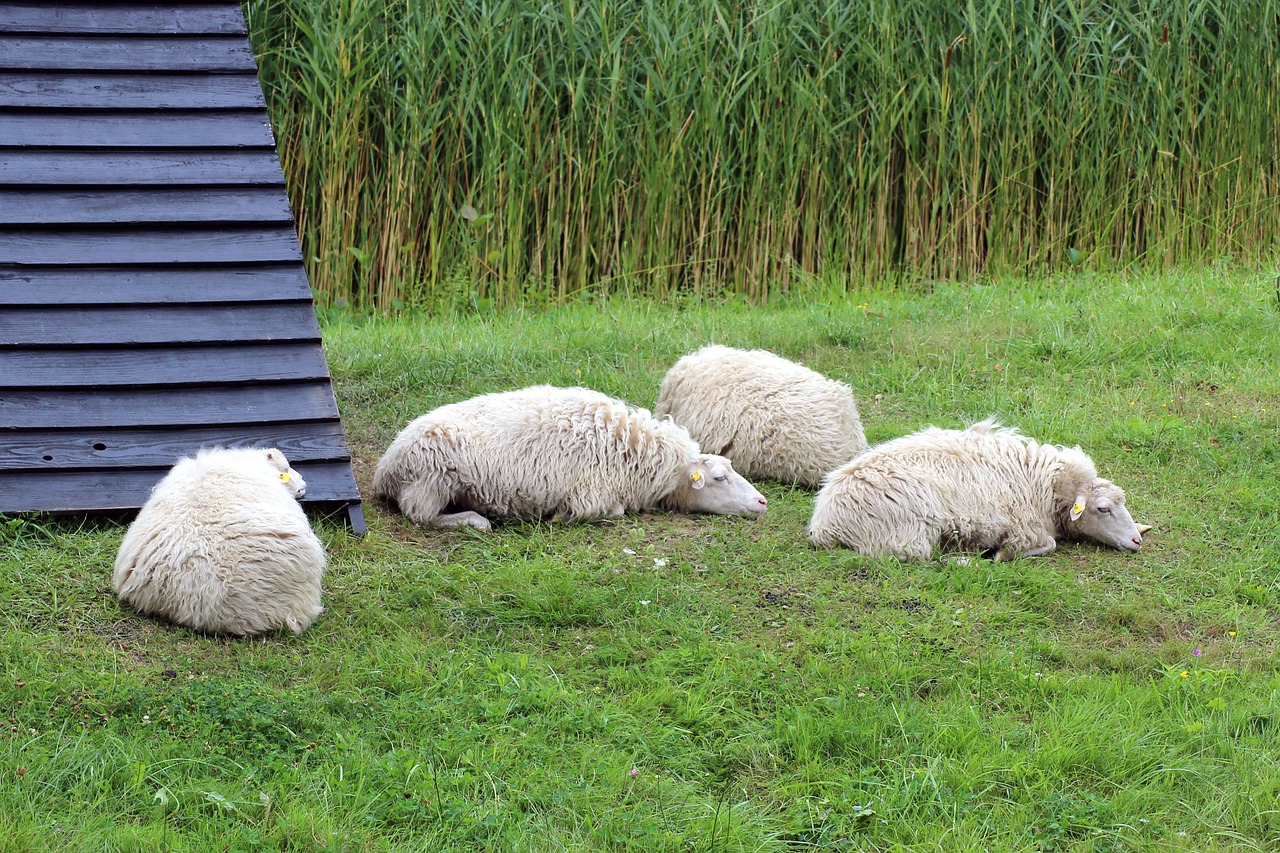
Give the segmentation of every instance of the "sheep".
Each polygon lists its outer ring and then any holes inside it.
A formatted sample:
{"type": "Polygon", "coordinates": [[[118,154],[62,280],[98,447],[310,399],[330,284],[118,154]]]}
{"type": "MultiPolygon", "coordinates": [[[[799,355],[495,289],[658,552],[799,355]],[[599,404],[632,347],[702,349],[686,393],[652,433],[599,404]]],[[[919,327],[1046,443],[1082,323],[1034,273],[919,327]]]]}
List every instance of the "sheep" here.
{"type": "Polygon", "coordinates": [[[663,379],[654,412],[659,416],[669,416],[685,427],[704,450],[731,458],[736,469],[746,477],[770,479],[815,488],[829,471],[866,449],[867,442],[850,387],[765,350],[744,350],[710,344],[678,360],[663,379]]]}
{"type": "Polygon", "coordinates": [[[299,634],[321,614],[321,582],[327,556],[298,502],[307,490],[305,482],[278,449],[242,449],[208,448],[178,462],[154,489],[125,534],[115,562],[113,584],[117,595],[141,614],[158,616],[192,629],[215,635],[248,636],[284,627],[299,634]]]}
{"type": "Polygon", "coordinates": [[[997,561],[1042,555],[1056,549],[1058,538],[1087,539],[1133,553],[1141,548],[1142,536],[1126,508],[1124,490],[1097,475],[1094,463],[1079,447],[1045,446],[989,418],[960,431],[932,427],[876,446],[829,474],[817,495],[808,533],[813,544],[823,548],[841,544],[867,556],[892,555],[902,560],[928,560],[936,549],[993,551],[997,561]]]}
{"type": "Polygon", "coordinates": [[[491,528],[490,517],[584,521],[650,509],[760,516],[767,510],[767,499],[735,471],[727,458],[702,452],[684,428],[594,390],[540,385],[518,390],[493,393],[442,406],[412,421],[397,436],[377,464],[372,486],[376,495],[398,507],[417,526],[491,528]]]}

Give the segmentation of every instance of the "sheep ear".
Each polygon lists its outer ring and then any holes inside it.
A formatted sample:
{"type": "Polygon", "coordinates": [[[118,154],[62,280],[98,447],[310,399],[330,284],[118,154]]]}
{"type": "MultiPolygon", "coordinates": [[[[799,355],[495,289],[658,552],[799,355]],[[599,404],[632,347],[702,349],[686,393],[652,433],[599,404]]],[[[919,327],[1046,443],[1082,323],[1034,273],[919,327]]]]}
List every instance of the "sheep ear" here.
{"type": "Polygon", "coordinates": [[[691,487],[696,490],[701,489],[705,486],[705,478],[701,469],[699,468],[694,468],[689,474],[689,478],[691,483],[691,487]]]}
{"type": "Polygon", "coordinates": [[[1075,499],[1075,502],[1071,508],[1070,515],[1070,520],[1075,521],[1079,519],[1083,513],[1085,508],[1086,498],[1085,494],[1078,494],[1075,499]]]}

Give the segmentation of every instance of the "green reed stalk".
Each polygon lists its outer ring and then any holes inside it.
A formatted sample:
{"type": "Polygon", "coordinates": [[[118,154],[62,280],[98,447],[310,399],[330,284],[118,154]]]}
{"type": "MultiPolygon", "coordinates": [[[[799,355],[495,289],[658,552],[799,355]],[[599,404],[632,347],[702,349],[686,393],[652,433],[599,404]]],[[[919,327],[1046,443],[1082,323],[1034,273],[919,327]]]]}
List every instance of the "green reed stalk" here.
{"type": "Polygon", "coordinates": [[[947,4],[932,0],[879,3],[713,0],[565,0],[537,5],[504,0],[254,0],[245,4],[313,283],[321,299],[383,309],[401,304],[461,308],[552,301],[623,289],[654,297],[740,293],[761,301],[787,291],[797,274],[862,285],[916,282],[1070,266],[1162,265],[1222,256],[1267,257],[1278,239],[1280,0],[1204,0],[947,4]]]}

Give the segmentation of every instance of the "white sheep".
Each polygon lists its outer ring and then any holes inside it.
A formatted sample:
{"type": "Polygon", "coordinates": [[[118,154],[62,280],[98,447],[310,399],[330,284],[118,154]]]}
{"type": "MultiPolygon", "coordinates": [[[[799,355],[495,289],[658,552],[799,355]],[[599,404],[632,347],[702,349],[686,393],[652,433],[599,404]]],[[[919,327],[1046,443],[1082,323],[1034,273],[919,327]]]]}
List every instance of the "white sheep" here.
{"type": "Polygon", "coordinates": [[[140,613],[159,616],[201,632],[236,636],[253,635],[284,627],[299,634],[321,614],[321,583],[326,554],[298,501],[305,493],[305,483],[279,450],[209,448],[178,462],[156,486],[126,533],[115,562],[113,582],[117,595],[140,613]]]}
{"type": "Polygon", "coordinates": [[[902,559],[928,560],[937,549],[994,551],[997,561],[1052,552],[1059,538],[1089,539],[1126,551],[1139,551],[1143,538],[1125,506],[1123,490],[1098,476],[1093,462],[1080,448],[1044,445],[988,419],[961,431],[932,427],[873,447],[828,475],[818,495],[809,529],[810,540],[819,547],[841,544],[867,555],[892,555],[902,559]]]}
{"type": "Polygon", "coordinates": [[[490,527],[490,517],[575,521],[619,516],[626,512],[658,508],[731,515],[763,515],[768,501],[722,457],[703,453],[684,428],[591,389],[542,386],[489,394],[440,407],[412,421],[393,442],[377,464],[373,482],[374,493],[395,504],[416,525],[490,527]]]}
{"type": "Polygon", "coordinates": [[[868,445],[850,387],[763,349],[749,351],[711,344],[680,359],[664,376],[654,414],[670,417],[686,428],[703,449],[731,458],[736,469],[745,476],[817,487],[826,473],[864,450],[868,445]]]}

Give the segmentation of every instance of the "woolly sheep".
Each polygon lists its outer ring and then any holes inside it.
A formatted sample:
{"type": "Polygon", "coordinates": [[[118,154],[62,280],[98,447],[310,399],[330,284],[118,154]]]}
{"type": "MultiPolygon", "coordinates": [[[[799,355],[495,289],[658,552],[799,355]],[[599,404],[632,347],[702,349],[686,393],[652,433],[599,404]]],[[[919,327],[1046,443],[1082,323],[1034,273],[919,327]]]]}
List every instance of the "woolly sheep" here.
{"type": "Polygon", "coordinates": [[[127,531],[115,562],[113,582],[117,595],[140,613],[158,616],[209,634],[254,635],[283,627],[299,634],[321,614],[321,580],[327,557],[297,500],[304,496],[306,484],[279,450],[210,448],[178,462],[158,484],[127,531]]]}
{"type": "Polygon", "coordinates": [[[1089,539],[1123,550],[1139,551],[1143,538],[1125,506],[1123,490],[1098,476],[1093,461],[1078,447],[1044,445],[988,419],[961,431],[930,428],[878,445],[828,475],[817,497],[809,529],[811,541],[822,548],[841,544],[867,555],[892,555],[904,560],[929,560],[935,549],[994,550],[997,561],[1045,554],[1055,549],[1058,538],[1089,539]]]}
{"type": "Polygon", "coordinates": [[[440,407],[412,421],[393,442],[377,464],[373,482],[374,493],[395,504],[416,525],[491,527],[488,516],[532,519],[550,517],[564,521],[588,520],[655,508],[732,515],[762,515],[768,501],[720,456],[702,453],[684,428],[590,389],[542,386],[484,395],[440,407]]]}
{"type": "Polygon", "coordinates": [[[867,448],[866,439],[850,387],[765,350],[744,350],[711,344],[680,359],[664,376],[654,414],[671,417],[686,428],[703,449],[731,458],[736,469],[748,478],[765,478],[817,488],[826,473],[867,448]]]}

